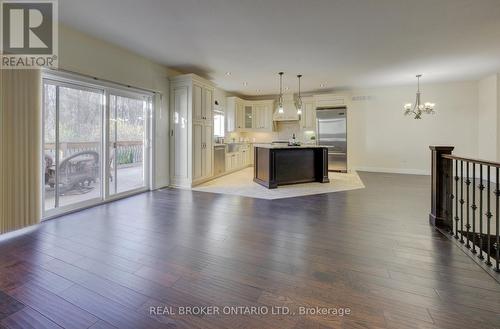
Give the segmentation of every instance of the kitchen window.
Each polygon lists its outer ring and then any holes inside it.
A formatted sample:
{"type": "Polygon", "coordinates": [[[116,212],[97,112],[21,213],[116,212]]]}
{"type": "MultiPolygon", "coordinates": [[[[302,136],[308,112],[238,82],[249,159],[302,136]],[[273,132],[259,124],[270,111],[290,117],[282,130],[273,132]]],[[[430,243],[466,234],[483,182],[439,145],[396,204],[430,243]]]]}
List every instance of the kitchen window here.
{"type": "Polygon", "coordinates": [[[225,129],[224,125],[225,119],[224,112],[215,110],[214,113],[214,136],[217,137],[224,137],[225,133],[225,129]]]}

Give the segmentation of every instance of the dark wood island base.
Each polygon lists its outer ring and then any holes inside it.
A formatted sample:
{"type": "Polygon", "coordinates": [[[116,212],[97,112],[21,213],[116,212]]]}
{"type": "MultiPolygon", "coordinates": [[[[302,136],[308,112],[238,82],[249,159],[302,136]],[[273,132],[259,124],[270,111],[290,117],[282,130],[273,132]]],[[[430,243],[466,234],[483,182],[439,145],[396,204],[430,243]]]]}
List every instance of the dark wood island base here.
{"type": "Polygon", "coordinates": [[[288,146],[260,144],[255,146],[254,155],[254,182],[271,189],[276,188],[280,185],[294,184],[312,182],[329,183],[328,172],[328,151],[326,147],[314,146],[288,146]]]}

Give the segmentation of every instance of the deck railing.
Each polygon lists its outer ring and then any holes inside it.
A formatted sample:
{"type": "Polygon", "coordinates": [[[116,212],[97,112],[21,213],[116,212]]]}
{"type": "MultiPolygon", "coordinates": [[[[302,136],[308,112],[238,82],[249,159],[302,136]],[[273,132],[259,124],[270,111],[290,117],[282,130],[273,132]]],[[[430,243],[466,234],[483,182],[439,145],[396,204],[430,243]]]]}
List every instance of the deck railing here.
{"type": "MultiPolygon", "coordinates": [[[[143,162],[143,141],[120,141],[116,143],[116,161],[119,167],[128,166],[141,163],[143,162]]],[[[75,154],[86,151],[94,151],[100,153],[100,142],[63,142],[59,144],[60,154],[60,158],[63,159],[67,158],[75,154]]],[[[55,159],[55,143],[44,143],[44,150],[45,154],[50,156],[55,159]]],[[[111,153],[112,157],[115,158],[115,154],[111,153]]]]}
{"type": "Polygon", "coordinates": [[[471,256],[476,258],[495,271],[500,273],[499,200],[500,195],[499,182],[499,173],[500,163],[489,161],[456,156],[452,154],[454,147],[448,146],[431,146],[432,158],[432,192],[430,222],[443,232],[450,235],[469,251],[471,256]]]}

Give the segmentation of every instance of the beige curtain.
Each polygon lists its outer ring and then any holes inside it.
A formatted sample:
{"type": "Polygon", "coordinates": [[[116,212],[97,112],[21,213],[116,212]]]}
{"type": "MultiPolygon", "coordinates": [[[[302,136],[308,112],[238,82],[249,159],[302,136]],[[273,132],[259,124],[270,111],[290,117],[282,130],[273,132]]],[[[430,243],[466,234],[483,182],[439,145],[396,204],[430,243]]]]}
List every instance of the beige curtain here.
{"type": "Polygon", "coordinates": [[[39,223],[41,215],[41,128],[41,70],[0,70],[0,234],[39,223]]]}

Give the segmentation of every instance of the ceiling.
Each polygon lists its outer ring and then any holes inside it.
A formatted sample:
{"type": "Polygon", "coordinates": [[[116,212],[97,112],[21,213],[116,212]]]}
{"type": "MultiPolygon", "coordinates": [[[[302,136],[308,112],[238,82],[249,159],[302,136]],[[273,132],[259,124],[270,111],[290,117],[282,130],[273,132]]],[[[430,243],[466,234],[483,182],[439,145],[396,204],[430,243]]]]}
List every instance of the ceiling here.
{"type": "Polygon", "coordinates": [[[179,71],[197,73],[212,80],[225,90],[245,95],[276,94],[278,90],[278,71],[285,71],[284,84],[292,92],[297,90],[297,74],[303,74],[302,85],[304,91],[317,91],[323,89],[384,86],[416,83],[415,74],[424,73],[423,83],[477,79],[489,73],[500,72],[500,0],[494,0],[227,0],[59,0],[59,13],[62,23],[81,31],[131,50],[179,71]]]}

